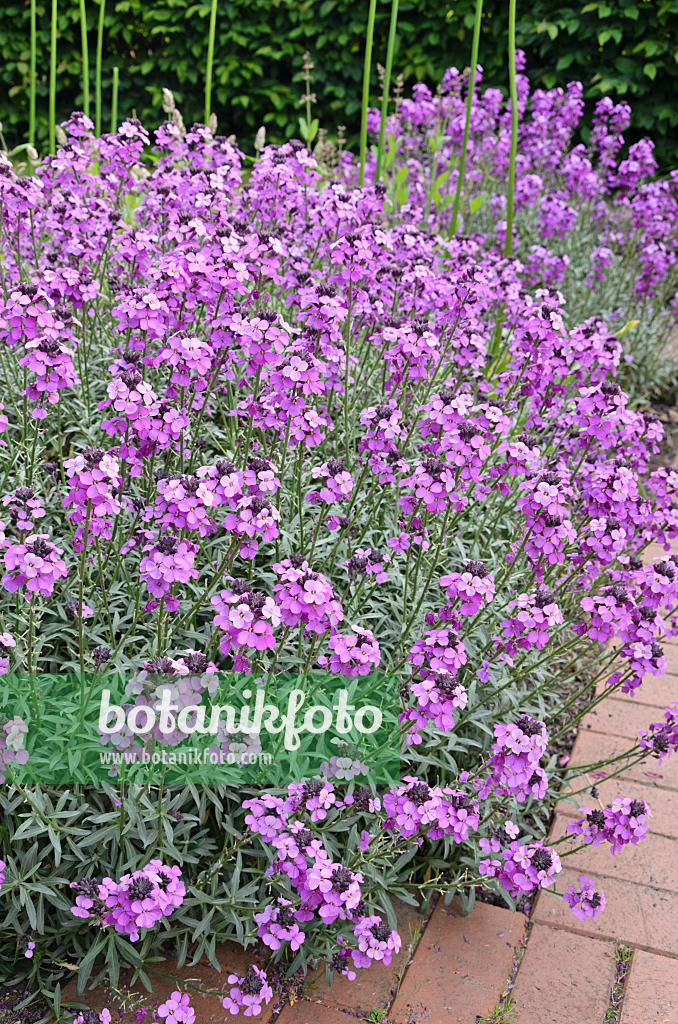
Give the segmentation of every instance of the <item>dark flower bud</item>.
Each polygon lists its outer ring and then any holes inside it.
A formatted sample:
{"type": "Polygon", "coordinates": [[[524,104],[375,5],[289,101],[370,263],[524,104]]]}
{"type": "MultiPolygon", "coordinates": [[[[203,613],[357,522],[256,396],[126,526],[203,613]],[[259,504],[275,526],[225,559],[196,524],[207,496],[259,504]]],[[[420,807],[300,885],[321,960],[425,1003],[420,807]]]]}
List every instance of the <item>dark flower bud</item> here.
{"type": "Polygon", "coordinates": [[[344,867],[339,867],[334,870],[331,876],[332,888],[334,892],[342,893],[348,890],[353,881],[353,875],[351,871],[344,867]]]}
{"type": "Polygon", "coordinates": [[[120,378],[125,386],[131,390],[142,380],[141,374],[135,370],[126,370],[120,374],[120,378]]]}
{"type": "Polygon", "coordinates": [[[420,806],[429,800],[431,795],[429,787],[424,783],[415,783],[407,793],[408,799],[416,806],[420,806]]]}
{"type": "Polygon", "coordinates": [[[380,942],[386,942],[391,934],[391,928],[384,922],[380,922],[380,923],[373,925],[370,930],[375,939],[380,942]]]}
{"type": "Polygon", "coordinates": [[[129,888],[129,897],[133,900],[142,900],[149,896],[153,889],[153,883],[146,877],[134,879],[129,888]]]}
{"type": "Polygon", "coordinates": [[[99,668],[109,660],[110,660],[112,652],[109,646],[97,646],[92,652],[92,657],[97,668],[99,668]]]}
{"type": "Polygon", "coordinates": [[[346,968],[348,961],[348,951],[341,950],[334,953],[330,961],[330,966],[332,970],[338,973],[342,973],[346,968]]]}
{"type": "Polygon", "coordinates": [[[87,447],[82,454],[83,458],[87,466],[91,469],[97,467],[104,456],[106,454],[104,449],[96,447],[87,447]]]}
{"type": "Polygon", "coordinates": [[[195,493],[200,485],[200,482],[197,477],[190,475],[182,475],[180,479],[184,490],[188,493],[195,493]]]}
{"type": "Polygon", "coordinates": [[[515,724],[517,728],[519,728],[524,735],[529,737],[541,734],[541,724],[535,720],[526,715],[524,715],[517,719],[515,724]]]}
{"type": "Polygon", "coordinates": [[[37,557],[44,558],[48,557],[52,549],[49,543],[41,538],[39,538],[31,545],[26,549],[32,551],[37,557]]]}
{"type": "Polygon", "coordinates": [[[482,430],[472,423],[468,421],[462,421],[457,424],[457,429],[461,437],[464,441],[468,441],[474,436],[478,435],[482,436],[482,430]]]}
{"type": "Polygon", "coordinates": [[[488,571],[484,563],[479,560],[469,560],[464,567],[464,572],[472,574],[474,576],[482,579],[488,577],[488,571]]]}
{"type": "Polygon", "coordinates": [[[164,675],[173,674],[175,671],[172,661],[169,657],[156,656],[149,661],[144,663],[144,667],[149,675],[164,675]]]}
{"type": "Polygon", "coordinates": [[[341,460],[332,458],[327,460],[327,472],[330,477],[335,477],[340,474],[347,471],[347,465],[341,460]]]}
{"type": "Polygon", "coordinates": [[[39,344],[39,348],[44,354],[53,355],[60,351],[60,344],[58,340],[53,338],[44,338],[39,344]]]}
{"type": "Polygon", "coordinates": [[[548,871],[551,867],[553,862],[551,854],[546,850],[540,847],[534,853],[531,859],[533,866],[539,871],[548,871]]]}
{"type": "Polygon", "coordinates": [[[176,538],[166,535],[159,539],[156,545],[156,550],[162,554],[175,554],[178,550],[176,538]]]}
{"type": "Polygon", "coordinates": [[[315,839],[314,833],[308,829],[302,829],[296,834],[295,839],[300,850],[302,850],[308,846],[315,839]]]}
{"type": "Polygon", "coordinates": [[[201,674],[204,673],[207,667],[207,658],[205,654],[201,653],[192,653],[186,656],[185,661],[186,665],[190,672],[197,674],[201,674]]]}

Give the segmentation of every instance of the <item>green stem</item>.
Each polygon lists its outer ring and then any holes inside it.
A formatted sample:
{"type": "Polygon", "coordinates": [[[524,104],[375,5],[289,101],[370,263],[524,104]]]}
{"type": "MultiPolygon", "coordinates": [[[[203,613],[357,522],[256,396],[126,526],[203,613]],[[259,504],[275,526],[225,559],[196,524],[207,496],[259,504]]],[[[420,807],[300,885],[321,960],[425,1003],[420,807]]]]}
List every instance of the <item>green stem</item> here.
{"type": "Polygon", "coordinates": [[[509,0],[509,36],[508,40],[509,72],[509,84],[511,107],[511,134],[507,210],[507,220],[505,250],[505,256],[511,256],[513,245],[514,196],[515,190],[515,173],[517,153],[518,121],[518,113],[516,75],[516,0],[509,0]]]}
{"type": "Polygon", "coordinates": [[[476,5],[471,60],[470,75],[469,79],[466,116],[455,197],[453,208],[451,226],[451,234],[456,234],[460,201],[465,171],[468,142],[470,131],[471,117],[475,86],[479,47],[479,41],[482,17],[483,0],[476,0],[476,5]]]}
{"type": "Polygon", "coordinates": [[[49,152],[54,155],[56,151],[56,67],[57,45],[57,0],[52,0],[51,17],[50,65],[49,96],[49,152]]]}
{"type": "Polygon", "coordinates": [[[380,127],[375,178],[375,183],[379,182],[384,155],[390,83],[395,45],[399,0],[392,0],[391,15],[388,40],[380,119],[380,127]]]}
{"type": "Polygon", "coordinates": [[[97,36],[96,63],[95,94],[95,127],[96,135],[100,137],[101,131],[101,106],[102,72],[103,38],[104,28],[105,6],[105,0],[99,0],[100,7],[99,14],[97,36]]]}
{"type": "Polygon", "coordinates": [[[36,50],[37,36],[36,13],[36,0],[31,0],[30,13],[30,55],[29,74],[30,78],[29,83],[29,133],[28,140],[31,145],[35,144],[36,97],[36,50]]]}
{"type": "Polygon", "coordinates": [[[80,0],[80,16],[81,38],[82,62],[83,98],[83,111],[86,116],[89,116],[90,110],[89,58],[88,53],[86,10],[85,0],[80,0]]]}
{"type": "Polygon", "coordinates": [[[111,135],[117,131],[118,107],[119,72],[118,65],[113,68],[112,91],[111,118],[110,129],[111,135]]]}
{"type": "Polygon", "coordinates": [[[367,29],[363,78],[362,103],[360,141],[360,164],[359,185],[363,187],[365,180],[365,169],[367,145],[367,112],[369,100],[369,92],[376,7],[376,0],[370,0],[367,29]]]}
{"type": "Polygon", "coordinates": [[[204,122],[206,125],[210,119],[211,109],[212,76],[214,56],[217,4],[218,0],[212,0],[209,29],[207,63],[205,82],[205,99],[204,122]]]}

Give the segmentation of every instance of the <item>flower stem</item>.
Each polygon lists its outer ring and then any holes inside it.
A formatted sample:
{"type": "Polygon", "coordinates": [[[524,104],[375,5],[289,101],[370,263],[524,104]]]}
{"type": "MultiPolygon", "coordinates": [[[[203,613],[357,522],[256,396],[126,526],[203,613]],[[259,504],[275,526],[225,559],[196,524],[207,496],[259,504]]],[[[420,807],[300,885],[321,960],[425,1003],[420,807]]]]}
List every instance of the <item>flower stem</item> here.
{"type": "Polygon", "coordinates": [[[208,123],[211,113],[212,74],[213,70],[215,39],[217,7],[218,0],[212,0],[209,29],[207,61],[205,83],[205,97],[204,124],[208,123]]]}
{"type": "Polygon", "coordinates": [[[369,92],[376,7],[376,0],[370,0],[367,29],[363,77],[362,104],[360,139],[360,162],[359,185],[363,186],[365,182],[365,169],[367,145],[367,112],[369,100],[369,92]]]}
{"type": "Polygon", "coordinates": [[[516,75],[516,39],[515,34],[516,12],[516,0],[509,0],[509,27],[508,46],[509,68],[509,84],[511,108],[511,135],[509,167],[505,253],[506,257],[512,255],[513,243],[514,200],[515,186],[515,174],[517,154],[518,122],[518,113],[516,75]]]}
{"type": "Polygon", "coordinates": [[[56,151],[56,69],[57,43],[57,0],[52,0],[51,17],[50,65],[49,96],[49,152],[54,155],[56,151]]]}
{"type": "Polygon", "coordinates": [[[97,36],[96,61],[95,94],[95,131],[97,136],[101,135],[101,101],[103,40],[105,9],[105,0],[99,0],[100,7],[99,14],[97,36]]]}
{"type": "Polygon", "coordinates": [[[85,0],[80,0],[80,17],[81,39],[82,63],[83,101],[83,111],[86,116],[89,116],[90,110],[89,60],[88,53],[87,25],[85,0]]]}
{"type": "Polygon", "coordinates": [[[119,72],[118,66],[113,67],[112,90],[111,116],[110,129],[111,135],[117,131],[118,109],[119,72]]]}
{"type": "Polygon", "coordinates": [[[36,13],[36,0],[31,0],[30,11],[30,52],[29,75],[29,129],[28,140],[31,145],[35,144],[36,99],[36,52],[37,36],[36,13]]]}
{"type": "Polygon", "coordinates": [[[395,45],[399,0],[392,0],[391,15],[386,60],[380,118],[380,127],[375,178],[375,183],[379,182],[384,155],[390,83],[395,45]]]}
{"type": "Polygon", "coordinates": [[[456,234],[461,195],[465,171],[468,142],[470,130],[472,107],[475,89],[476,71],[478,59],[480,30],[481,27],[483,0],[476,0],[476,5],[468,91],[466,116],[455,196],[453,208],[450,233],[456,234]]]}

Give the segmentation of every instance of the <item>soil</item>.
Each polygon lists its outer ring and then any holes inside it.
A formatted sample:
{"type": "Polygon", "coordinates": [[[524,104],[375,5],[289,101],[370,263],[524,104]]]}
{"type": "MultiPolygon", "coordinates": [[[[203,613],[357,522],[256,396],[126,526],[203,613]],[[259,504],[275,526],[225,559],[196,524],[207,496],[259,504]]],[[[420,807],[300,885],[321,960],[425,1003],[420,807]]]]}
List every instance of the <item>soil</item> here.
{"type": "Polygon", "coordinates": [[[0,987],[0,1024],[35,1024],[49,1017],[49,1008],[46,1002],[37,993],[33,993],[34,997],[28,1006],[18,1009],[19,1005],[30,995],[28,990],[23,984],[11,985],[0,987]]]}

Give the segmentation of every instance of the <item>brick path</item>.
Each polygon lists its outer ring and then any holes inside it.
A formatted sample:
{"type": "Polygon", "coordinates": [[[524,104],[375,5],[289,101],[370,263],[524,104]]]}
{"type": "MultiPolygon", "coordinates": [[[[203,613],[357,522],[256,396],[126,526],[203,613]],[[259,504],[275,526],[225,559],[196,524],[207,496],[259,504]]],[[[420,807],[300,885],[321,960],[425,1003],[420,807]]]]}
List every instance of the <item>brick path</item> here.
{"type": "MultiPolygon", "coordinates": [[[[634,766],[618,778],[602,782],[588,777],[571,780],[571,792],[597,783],[603,804],[620,795],[646,798],[653,813],[648,839],[611,857],[608,848],[587,849],[567,859],[557,887],[561,892],[583,872],[605,891],[607,906],[596,921],[579,922],[562,901],[544,891],[536,900],[526,934],[526,919],[519,913],[477,902],[471,915],[463,919],[456,904],[446,908],[441,900],[426,918],[402,903],[397,917],[405,948],[389,967],[360,971],[354,983],[336,977],[331,988],[326,985],[323,970],[312,982],[303,1001],[279,1009],[267,1008],[257,1020],[264,1024],[343,1024],[368,1017],[376,1010],[386,1011],[394,1024],[476,1024],[476,1017],[490,1014],[514,972],[513,1003],[506,1024],[604,1024],[614,978],[616,948],[621,944],[634,950],[623,999],[620,1024],[678,1024],[678,757],[665,759],[660,769],[653,758],[634,766]],[[516,975],[514,961],[521,960],[516,975]]],[[[586,765],[630,746],[638,728],[660,720],[666,703],[678,699],[678,640],[665,643],[668,674],[661,679],[648,678],[634,699],[621,695],[607,700],[584,719],[571,756],[570,765],[586,765]]],[[[165,1000],[179,980],[193,996],[198,1024],[231,1021],[218,996],[200,993],[222,987],[230,970],[242,973],[253,957],[230,943],[219,948],[221,975],[208,965],[172,971],[171,962],[160,965],[166,974],[154,985],[153,1000],[165,1000]]],[[[585,792],[573,802],[559,800],[550,837],[562,836],[568,818],[590,799],[585,792]]],[[[88,994],[84,999],[93,1009],[101,1009],[103,996],[88,994]]],[[[63,993],[63,1001],[76,1000],[73,984],[63,993]]],[[[660,559],[665,553],[659,549],[648,552],[648,560],[660,559]]]]}

